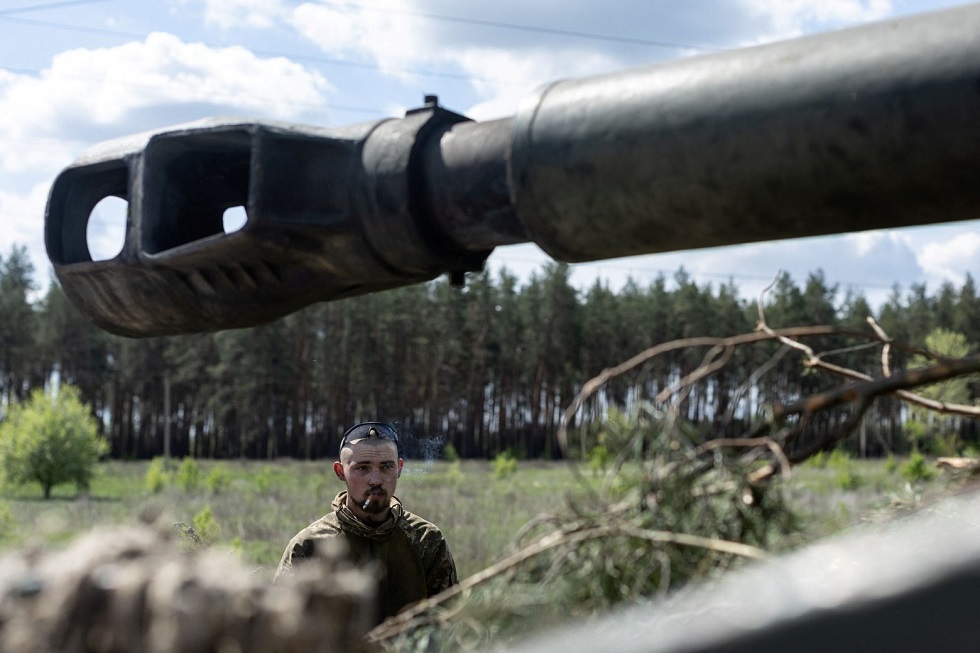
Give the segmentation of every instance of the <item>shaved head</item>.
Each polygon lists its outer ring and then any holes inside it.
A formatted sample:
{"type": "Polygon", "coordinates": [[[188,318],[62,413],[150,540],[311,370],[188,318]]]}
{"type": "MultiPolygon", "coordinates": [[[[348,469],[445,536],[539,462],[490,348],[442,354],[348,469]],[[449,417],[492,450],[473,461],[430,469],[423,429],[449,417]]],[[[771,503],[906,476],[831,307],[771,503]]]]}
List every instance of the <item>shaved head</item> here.
{"type": "Polygon", "coordinates": [[[355,452],[359,453],[368,449],[377,450],[382,450],[386,449],[390,450],[392,459],[398,459],[398,454],[397,445],[392,441],[384,438],[376,437],[370,437],[347,443],[340,452],[340,463],[347,466],[355,457],[355,452]]]}

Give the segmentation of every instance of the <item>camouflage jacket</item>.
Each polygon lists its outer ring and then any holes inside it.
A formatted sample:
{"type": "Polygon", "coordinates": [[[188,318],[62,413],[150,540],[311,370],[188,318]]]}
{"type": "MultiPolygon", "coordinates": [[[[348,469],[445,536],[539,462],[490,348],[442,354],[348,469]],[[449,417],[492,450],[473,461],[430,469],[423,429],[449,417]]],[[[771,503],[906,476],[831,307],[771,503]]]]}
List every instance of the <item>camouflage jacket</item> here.
{"type": "Polygon", "coordinates": [[[346,492],[341,492],[332,503],[333,511],[310,525],[292,538],[286,548],[276,573],[276,582],[285,575],[293,572],[294,567],[317,556],[317,542],[325,539],[341,537],[347,541],[352,559],[359,565],[376,564],[379,571],[379,622],[393,615],[406,606],[434,595],[458,583],[454,561],[441,531],[433,524],[404,509],[398,498],[392,497],[390,517],[376,528],[361,523],[345,505],[346,492]]]}

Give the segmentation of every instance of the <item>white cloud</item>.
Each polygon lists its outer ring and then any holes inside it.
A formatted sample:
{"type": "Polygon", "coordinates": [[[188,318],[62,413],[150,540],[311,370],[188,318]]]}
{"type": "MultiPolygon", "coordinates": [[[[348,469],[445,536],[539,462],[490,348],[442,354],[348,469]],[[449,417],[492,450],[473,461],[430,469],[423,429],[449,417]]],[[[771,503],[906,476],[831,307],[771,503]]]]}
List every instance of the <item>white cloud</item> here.
{"type": "Polygon", "coordinates": [[[785,38],[814,30],[866,22],[888,16],[892,11],[892,0],[691,0],[681,3],[622,0],[601,4],[576,0],[560,3],[550,0],[529,4],[515,0],[500,0],[491,7],[458,4],[444,0],[391,0],[367,5],[308,1],[294,8],[288,21],[295,30],[329,55],[368,59],[395,78],[412,79],[406,70],[425,65],[454,69],[468,75],[479,100],[466,113],[480,120],[513,113],[520,98],[548,81],[599,74],[697,53],[699,48],[718,49],[785,38]]]}
{"type": "MultiPolygon", "coordinates": [[[[94,94],[80,100],[84,111],[97,123],[118,124],[126,112],[140,107],[165,106],[177,103],[234,106],[242,111],[280,118],[296,118],[309,111],[311,105],[321,104],[330,87],[320,75],[284,58],[261,59],[243,47],[214,48],[198,43],[185,43],[175,36],[163,33],[152,33],[142,42],[136,42],[113,48],[68,51],[56,57],[46,77],[54,86],[67,84],[94,94]]],[[[58,99],[68,101],[67,93],[58,99]]]]}
{"type": "Polygon", "coordinates": [[[284,58],[261,59],[242,47],[214,48],[195,43],[186,43],[171,34],[153,33],[144,40],[106,48],[69,50],[59,53],[39,75],[20,75],[0,70],[0,175],[5,182],[0,190],[0,253],[12,243],[27,244],[34,266],[40,271],[47,268],[42,242],[44,205],[48,188],[55,175],[94,142],[205,117],[233,112],[263,118],[299,121],[322,115],[326,97],[333,89],[320,74],[284,58]]]}
{"type": "MultiPolygon", "coordinates": [[[[204,16],[206,24],[216,26],[224,30],[240,27],[260,29],[271,28],[286,11],[282,0],[204,0],[205,10],[204,16]]],[[[181,0],[183,5],[190,0],[181,0]]]]}
{"type": "Polygon", "coordinates": [[[767,34],[758,35],[752,40],[755,42],[794,37],[810,31],[853,25],[885,18],[893,13],[892,0],[740,0],[747,10],[768,20],[772,30],[767,34]]]}
{"type": "Polygon", "coordinates": [[[438,48],[433,49],[436,41],[432,22],[405,13],[413,10],[410,0],[396,0],[384,5],[385,11],[373,5],[303,3],[292,10],[289,22],[297,32],[328,54],[351,54],[369,58],[390,74],[405,76],[404,70],[422,62],[438,59],[438,48]]]}
{"type": "Polygon", "coordinates": [[[49,172],[67,163],[84,143],[225,112],[230,108],[258,116],[296,121],[320,112],[331,87],[322,76],[284,58],[261,59],[242,47],[215,48],[183,41],[172,35],[154,32],[143,41],[110,48],[71,50],[58,54],[39,76],[7,74],[0,79],[0,143],[0,169],[12,173],[28,171],[49,172]]]}
{"type": "Polygon", "coordinates": [[[936,289],[945,281],[949,281],[956,285],[962,285],[967,272],[975,272],[980,248],[980,230],[975,225],[972,230],[966,230],[962,233],[944,239],[925,242],[918,251],[918,262],[925,273],[931,287],[936,289]]]}
{"type": "MultiPolygon", "coordinates": [[[[480,101],[466,113],[477,120],[514,113],[519,99],[541,84],[560,78],[577,77],[624,68],[626,61],[591,44],[575,39],[565,39],[557,46],[542,39],[541,34],[529,35],[518,30],[516,34],[504,28],[490,30],[495,38],[486,39],[487,26],[440,21],[429,12],[432,8],[414,0],[395,0],[379,6],[305,3],[293,9],[290,24],[302,35],[328,54],[368,58],[389,74],[403,80],[412,80],[411,69],[423,66],[449,67],[470,76],[470,82],[480,101]]],[[[448,5],[446,15],[460,14],[451,10],[454,5],[448,5]]],[[[523,10],[514,14],[523,17],[523,10]]]]}

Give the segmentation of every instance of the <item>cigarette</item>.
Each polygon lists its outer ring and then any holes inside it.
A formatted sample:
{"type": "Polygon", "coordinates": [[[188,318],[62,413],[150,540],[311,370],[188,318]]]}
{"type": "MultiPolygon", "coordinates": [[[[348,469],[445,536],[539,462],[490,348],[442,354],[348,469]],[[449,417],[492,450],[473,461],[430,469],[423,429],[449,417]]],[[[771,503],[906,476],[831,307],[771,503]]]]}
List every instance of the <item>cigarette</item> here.
{"type": "Polygon", "coordinates": [[[362,506],[362,510],[366,510],[370,503],[371,499],[369,496],[364,502],[362,506]]]}

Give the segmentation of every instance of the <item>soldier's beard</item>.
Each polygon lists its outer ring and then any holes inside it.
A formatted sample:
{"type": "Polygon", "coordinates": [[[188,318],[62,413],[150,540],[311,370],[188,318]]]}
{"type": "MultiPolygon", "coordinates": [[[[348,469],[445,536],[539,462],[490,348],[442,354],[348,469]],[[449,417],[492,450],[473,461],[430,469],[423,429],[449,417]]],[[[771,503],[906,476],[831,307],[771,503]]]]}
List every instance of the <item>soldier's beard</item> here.
{"type": "Polygon", "coordinates": [[[385,511],[389,507],[390,503],[387,492],[381,488],[372,488],[368,493],[360,508],[367,514],[379,514],[385,511]]]}

